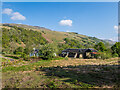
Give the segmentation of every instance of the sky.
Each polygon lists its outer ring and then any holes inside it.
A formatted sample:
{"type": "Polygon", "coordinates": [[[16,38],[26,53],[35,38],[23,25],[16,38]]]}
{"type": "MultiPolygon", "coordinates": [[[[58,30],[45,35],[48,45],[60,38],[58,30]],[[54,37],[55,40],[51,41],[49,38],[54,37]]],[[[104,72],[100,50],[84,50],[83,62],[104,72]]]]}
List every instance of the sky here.
{"type": "Polygon", "coordinates": [[[119,40],[118,39],[118,3],[116,2],[3,2],[2,7],[2,22],[5,23],[10,23],[25,24],[34,26],[38,26],[47,28],[55,31],[74,32],[85,35],[95,37],[102,39],[109,39],[115,41],[119,40]]]}
{"type": "Polygon", "coordinates": [[[119,2],[119,0],[0,0],[3,2],[119,2]]]}

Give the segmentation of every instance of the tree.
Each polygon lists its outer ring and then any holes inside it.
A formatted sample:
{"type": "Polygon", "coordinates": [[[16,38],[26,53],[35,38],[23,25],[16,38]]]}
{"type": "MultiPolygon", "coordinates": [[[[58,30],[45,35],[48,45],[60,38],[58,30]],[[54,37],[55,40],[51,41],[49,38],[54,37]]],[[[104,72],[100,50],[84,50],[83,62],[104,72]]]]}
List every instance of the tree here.
{"type": "Polygon", "coordinates": [[[103,42],[100,42],[94,46],[95,49],[102,52],[106,51],[106,48],[103,42]]]}
{"type": "Polygon", "coordinates": [[[18,47],[14,52],[14,54],[22,54],[24,51],[23,47],[18,47]]]}
{"type": "Polygon", "coordinates": [[[57,53],[57,47],[56,47],[52,44],[45,44],[47,45],[42,45],[39,50],[39,54],[41,58],[42,57],[44,59],[51,59],[55,57],[55,53],[57,53]]]}
{"type": "Polygon", "coordinates": [[[116,42],[111,48],[112,50],[112,54],[116,56],[118,55],[120,58],[120,42],[116,42]]]}
{"type": "Polygon", "coordinates": [[[24,50],[24,53],[28,55],[31,51],[32,50],[28,47],[27,46],[24,50]]]}

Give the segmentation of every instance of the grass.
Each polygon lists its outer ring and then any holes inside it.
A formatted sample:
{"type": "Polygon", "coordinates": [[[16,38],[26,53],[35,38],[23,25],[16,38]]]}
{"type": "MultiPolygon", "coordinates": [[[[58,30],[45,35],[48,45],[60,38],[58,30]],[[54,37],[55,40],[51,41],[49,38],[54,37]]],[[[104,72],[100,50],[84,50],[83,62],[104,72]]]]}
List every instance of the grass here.
{"type": "MultiPolygon", "coordinates": [[[[23,65],[21,65],[21,66],[17,67],[17,65],[16,66],[13,66],[13,65],[11,66],[10,64],[9,66],[5,67],[2,69],[3,72],[7,72],[7,71],[28,71],[28,70],[33,70],[35,67],[37,67],[38,65],[41,65],[41,66],[46,66],[47,64],[51,62],[49,60],[42,60],[35,63],[30,63],[30,62],[28,62],[30,64],[26,65],[26,63],[24,63],[24,61],[22,62],[23,63],[23,65]],[[24,65],[25,64],[25,65],[24,65]]],[[[26,61],[27,62],[27,61],[26,61]]]]}
{"type": "Polygon", "coordinates": [[[2,75],[3,80],[2,81],[3,85],[1,86],[4,88],[43,88],[118,88],[118,87],[120,83],[118,79],[119,75],[118,72],[118,60],[117,58],[104,60],[86,59],[73,59],[68,58],[66,61],[66,59],[58,60],[43,60],[36,62],[32,63],[29,61],[23,61],[19,62],[21,63],[20,65],[16,64],[15,66],[11,65],[3,67],[2,70],[3,74],[2,75]]]}
{"type": "Polygon", "coordinates": [[[10,60],[8,59],[2,58],[2,62],[10,62],[10,60]]]}

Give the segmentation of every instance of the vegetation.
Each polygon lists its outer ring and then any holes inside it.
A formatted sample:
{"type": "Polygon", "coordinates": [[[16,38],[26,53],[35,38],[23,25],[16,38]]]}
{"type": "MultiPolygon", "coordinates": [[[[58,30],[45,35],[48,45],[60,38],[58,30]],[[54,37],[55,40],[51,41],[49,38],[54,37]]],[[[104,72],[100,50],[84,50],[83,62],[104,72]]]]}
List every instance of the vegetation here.
{"type": "MultiPolygon", "coordinates": [[[[92,46],[92,44],[86,44],[82,43],[79,41],[75,39],[64,38],[65,43],[61,43],[63,44],[59,43],[58,46],[59,50],[59,54],[60,54],[62,50],[70,48],[91,48],[92,46]]],[[[86,40],[85,42],[87,42],[86,40]]]]}
{"type": "Polygon", "coordinates": [[[42,37],[41,33],[36,31],[31,30],[27,30],[21,27],[18,27],[14,26],[10,29],[4,28],[2,28],[3,32],[2,33],[2,45],[3,49],[2,47],[2,52],[8,54],[8,53],[11,54],[18,54],[24,52],[27,54],[29,54],[27,53],[33,49],[33,47],[37,47],[41,45],[43,45],[47,43],[46,39],[42,37]],[[24,48],[25,50],[25,51],[23,50],[24,48]]]}
{"type": "Polygon", "coordinates": [[[118,59],[96,60],[89,60],[91,59],[86,60],[70,59],[66,60],[62,59],[64,60],[51,60],[53,61],[47,60],[42,60],[37,62],[31,63],[31,61],[23,61],[8,65],[9,66],[4,66],[2,72],[2,87],[5,88],[46,88],[115,88],[119,87],[118,73],[117,72],[118,59]]]}
{"type": "Polygon", "coordinates": [[[98,58],[100,57],[104,59],[111,58],[111,56],[115,57],[120,56],[119,49],[119,42],[114,45],[111,48],[110,45],[108,43],[102,40],[100,40],[94,37],[87,37],[83,35],[79,35],[78,33],[72,32],[66,33],[62,33],[66,36],[62,36],[62,34],[58,33],[57,33],[54,31],[51,31],[44,28],[35,27],[22,25],[22,26],[15,24],[16,25],[8,24],[2,24],[6,27],[3,27],[2,45],[3,48],[2,51],[3,54],[10,54],[21,55],[21,58],[23,58],[27,60],[28,56],[33,49],[34,48],[40,49],[39,50],[39,54],[42,59],[50,59],[55,58],[55,54],[59,55],[60,53],[61,55],[61,51],[68,48],[94,48],[100,52],[102,54],[96,55],[96,58],[98,58]],[[54,42],[49,42],[52,40],[50,40],[51,38],[53,36],[48,37],[50,38],[49,40],[46,36],[43,35],[47,35],[49,36],[48,33],[53,34],[52,32],[55,34],[61,35],[61,37],[65,37],[65,38],[61,38],[61,40],[63,39],[63,42],[61,43],[58,42],[60,41],[56,38],[52,39],[53,41],[54,42]],[[35,29],[39,29],[42,31],[35,31],[35,29]]]}
{"type": "Polygon", "coordinates": [[[103,51],[102,52],[106,51],[106,48],[103,42],[100,42],[94,46],[95,49],[99,51],[103,51]]]}
{"type": "Polygon", "coordinates": [[[120,58],[120,42],[117,42],[111,47],[113,56],[119,56],[120,58]]]}
{"type": "Polygon", "coordinates": [[[3,88],[57,88],[118,88],[120,84],[119,79],[118,80],[119,75],[117,71],[118,69],[118,58],[115,57],[120,57],[120,42],[117,42],[113,45],[111,45],[102,40],[98,39],[94,37],[90,37],[83,35],[81,35],[75,32],[59,32],[48,30],[48,29],[35,26],[20,25],[16,24],[4,24],[3,28],[2,45],[2,51],[3,55],[2,60],[2,79],[3,77],[2,84],[3,88]],[[94,48],[99,51],[97,52],[99,53],[94,56],[98,59],[78,59],[60,57],[57,55],[61,54],[61,51],[68,48],[94,48]],[[34,48],[35,48],[39,50],[39,57],[29,57],[29,55],[33,49],[34,48]]]}
{"type": "Polygon", "coordinates": [[[57,49],[57,47],[52,44],[48,44],[41,46],[39,49],[39,56],[44,59],[49,59],[49,60],[55,57],[56,57],[57,49]]]}

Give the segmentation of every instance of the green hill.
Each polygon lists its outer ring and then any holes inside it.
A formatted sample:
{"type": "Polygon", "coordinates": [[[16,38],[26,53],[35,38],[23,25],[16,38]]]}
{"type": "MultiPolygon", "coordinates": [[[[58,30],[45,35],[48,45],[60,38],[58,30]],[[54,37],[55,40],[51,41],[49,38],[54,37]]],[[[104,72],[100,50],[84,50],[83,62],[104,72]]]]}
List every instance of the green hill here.
{"type": "Polygon", "coordinates": [[[40,47],[38,46],[43,45],[49,42],[43,37],[42,38],[42,34],[39,32],[31,30],[28,30],[24,28],[20,27],[13,26],[11,27],[7,26],[9,27],[4,27],[3,25],[2,32],[2,48],[3,52],[8,53],[13,53],[17,48],[22,47],[23,49],[27,47],[27,49],[31,50],[32,49],[35,47],[40,47]]]}
{"type": "Polygon", "coordinates": [[[47,29],[43,27],[36,26],[32,26],[20,24],[11,24],[5,23],[7,24],[3,24],[2,29],[3,30],[2,37],[2,42],[3,52],[7,53],[11,53],[15,51],[18,47],[21,47],[26,48],[26,47],[30,49],[33,49],[33,47],[38,48],[39,48],[40,45],[43,45],[47,43],[55,43],[57,44],[54,44],[58,46],[60,50],[62,50],[66,48],[92,48],[95,44],[99,42],[104,42],[108,47],[108,42],[107,42],[103,40],[101,40],[95,37],[91,37],[84,35],[79,34],[75,32],[63,32],[53,31],[49,29],[47,29]]]}

